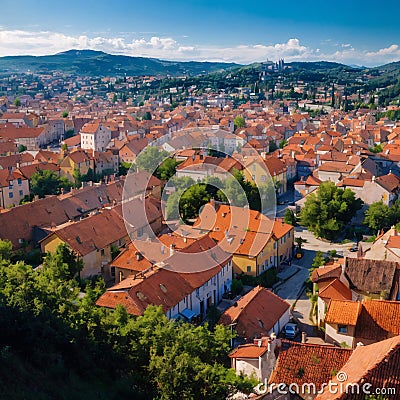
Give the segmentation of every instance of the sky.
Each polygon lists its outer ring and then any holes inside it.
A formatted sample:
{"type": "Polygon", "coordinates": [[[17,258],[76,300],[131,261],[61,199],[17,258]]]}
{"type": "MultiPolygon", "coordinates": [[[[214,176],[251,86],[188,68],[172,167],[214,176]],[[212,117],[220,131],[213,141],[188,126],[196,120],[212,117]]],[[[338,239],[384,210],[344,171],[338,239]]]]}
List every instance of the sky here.
{"type": "Polygon", "coordinates": [[[246,64],[283,58],[287,61],[310,61],[323,60],[340,62],[351,65],[374,66],[400,60],[400,25],[397,18],[398,4],[392,0],[371,1],[345,0],[328,1],[314,0],[277,0],[273,1],[233,0],[218,0],[188,1],[168,0],[160,1],[114,0],[110,1],[78,0],[0,0],[0,56],[15,55],[42,55],[53,54],[71,49],[85,49],[100,50],[112,54],[152,57],[171,60],[224,61],[246,64]]]}

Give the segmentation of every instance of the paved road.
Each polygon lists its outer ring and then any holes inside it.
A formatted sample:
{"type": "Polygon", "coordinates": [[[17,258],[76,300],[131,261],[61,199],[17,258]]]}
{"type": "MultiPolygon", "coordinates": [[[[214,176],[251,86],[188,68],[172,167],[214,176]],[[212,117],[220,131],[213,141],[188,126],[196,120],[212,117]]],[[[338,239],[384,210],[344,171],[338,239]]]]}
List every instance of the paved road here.
{"type": "Polygon", "coordinates": [[[292,305],[294,304],[298,297],[305,281],[308,277],[309,273],[308,269],[301,266],[292,264],[292,266],[285,267],[288,269],[298,267],[298,272],[284,283],[278,287],[274,291],[277,295],[286,300],[292,305]]]}
{"type": "Polygon", "coordinates": [[[349,248],[353,246],[357,242],[351,242],[344,244],[334,243],[322,240],[315,238],[314,234],[309,231],[303,227],[295,227],[295,237],[301,237],[307,240],[307,243],[304,243],[302,247],[308,254],[307,262],[310,262],[310,257],[312,257],[311,262],[312,264],[312,260],[315,256],[315,251],[321,251],[325,253],[331,250],[336,250],[340,254],[347,257],[356,257],[357,253],[355,252],[350,252],[349,248]]]}

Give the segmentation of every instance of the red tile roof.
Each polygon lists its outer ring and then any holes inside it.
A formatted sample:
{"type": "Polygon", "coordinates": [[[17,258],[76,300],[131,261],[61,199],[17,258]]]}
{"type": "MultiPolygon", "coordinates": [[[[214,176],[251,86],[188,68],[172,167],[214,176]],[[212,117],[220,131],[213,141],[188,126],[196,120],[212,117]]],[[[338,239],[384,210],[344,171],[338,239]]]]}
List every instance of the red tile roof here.
{"type": "Polygon", "coordinates": [[[319,296],[326,301],[329,301],[330,299],[337,300],[352,300],[352,293],[350,289],[342,282],[338,279],[334,279],[332,282],[327,285],[324,289],[319,291],[319,296]]]}
{"type": "Polygon", "coordinates": [[[332,300],[329,305],[328,311],[327,311],[325,319],[326,323],[333,324],[356,326],[358,318],[360,314],[361,310],[361,303],[357,302],[341,300],[332,300]]]}
{"type": "Polygon", "coordinates": [[[274,383],[276,384],[281,383],[289,385],[296,384],[300,386],[305,383],[314,383],[319,391],[323,384],[328,382],[342,367],[348,360],[352,353],[352,349],[346,349],[325,345],[297,343],[282,340],[282,349],[278,357],[276,365],[269,379],[269,384],[274,383]]]}
{"type": "Polygon", "coordinates": [[[360,395],[343,392],[339,392],[335,394],[325,388],[324,392],[315,398],[318,400],[331,400],[364,399],[365,395],[361,389],[365,383],[370,384],[367,388],[373,394],[376,388],[393,388],[395,392],[388,397],[393,400],[398,398],[398,393],[400,393],[400,372],[399,368],[400,362],[400,335],[392,338],[369,345],[365,346],[358,346],[343,366],[336,370],[341,372],[341,377],[347,377],[344,381],[336,376],[332,379],[333,387],[340,387],[341,381],[345,385],[360,384],[360,395]]]}
{"type": "Polygon", "coordinates": [[[237,305],[232,306],[223,313],[220,318],[219,323],[226,325],[236,323],[235,329],[240,337],[252,338],[259,335],[268,335],[278,321],[288,310],[291,306],[287,302],[267,289],[257,286],[237,301],[237,305]]]}

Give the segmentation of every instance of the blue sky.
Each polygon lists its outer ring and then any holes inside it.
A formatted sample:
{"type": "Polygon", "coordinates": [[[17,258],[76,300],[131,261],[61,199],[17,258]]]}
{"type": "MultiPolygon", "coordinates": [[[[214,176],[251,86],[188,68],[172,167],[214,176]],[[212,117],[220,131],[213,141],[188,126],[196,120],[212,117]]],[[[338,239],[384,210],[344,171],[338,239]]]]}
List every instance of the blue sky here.
{"type": "Polygon", "coordinates": [[[45,0],[0,0],[0,56],[22,54],[51,54],[72,48],[101,50],[111,53],[154,57],[175,60],[217,60],[247,63],[282,57],[289,61],[331,60],[345,63],[371,66],[400,60],[400,25],[396,20],[398,5],[393,1],[383,0],[378,3],[369,1],[339,0],[334,2],[310,0],[280,2],[276,1],[245,1],[227,0],[181,1],[174,0],[156,1],[104,1],[82,0],[53,1],[45,0]]]}

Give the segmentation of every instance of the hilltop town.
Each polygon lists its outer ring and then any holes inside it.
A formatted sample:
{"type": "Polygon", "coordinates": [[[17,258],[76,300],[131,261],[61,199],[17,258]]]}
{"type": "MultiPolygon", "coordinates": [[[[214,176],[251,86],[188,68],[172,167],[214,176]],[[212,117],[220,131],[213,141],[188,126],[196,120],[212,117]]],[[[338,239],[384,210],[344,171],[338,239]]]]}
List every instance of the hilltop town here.
{"type": "Polygon", "coordinates": [[[78,76],[58,71],[32,72],[0,76],[0,311],[6,325],[0,337],[0,356],[15,376],[10,378],[9,395],[22,380],[32,392],[55,390],[49,383],[29,382],[30,373],[57,385],[66,370],[72,383],[83,375],[100,392],[108,386],[116,397],[137,393],[139,398],[235,398],[286,399],[353,399],[366,398],[328,392],[328,383],[342,383],[340,372],[345,373],[347,383],[362,385],[367,380],[373,389],[387,389],[382,399],[396,399],[400,390],[400,124],[399,83],[386,82],[386,87],[367,89],[375,75],[364,72],[351,84],[326,79],[324,83],[283,76],[292,69],[282,60],[249,68],[250,84],[242,76],[239,86],[228,82],[238,70],[212,73],[228,76],[226,87],[203,87],[210,75],[198,77],[138,76],[78,76]],[[33,351],[31,363],[16,376],[17,366],[33,351]],[[298,385],[294,393],[280,394],[277,385],[298,385]],[[261,382],[272,386],[270,393],[254,388],[261,382]],[[304,390],[303,384],[312,382],[318,390],[304,390]],[[43,363],[50,365],[49,371],[37,373],[43,363]],[[167,376],[176,371],[176,381],[167,376]]]}

